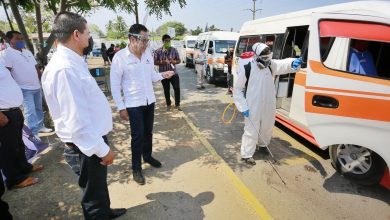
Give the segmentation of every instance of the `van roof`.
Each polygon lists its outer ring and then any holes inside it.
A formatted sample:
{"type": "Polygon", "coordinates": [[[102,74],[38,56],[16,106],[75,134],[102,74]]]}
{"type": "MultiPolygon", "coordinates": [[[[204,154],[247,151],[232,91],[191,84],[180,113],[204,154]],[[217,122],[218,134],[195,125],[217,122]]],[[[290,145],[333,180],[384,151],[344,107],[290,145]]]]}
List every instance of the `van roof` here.
{"type": "Polygon", "coordinates": [[[234,32],[222,31],[212,31],[208,32],[204,32],[198,35],[198,40],[203,40],[207,39],[214,40],[237,40],[239,36],[239,33],[234,32]]]}
{"type": "Polygon", "coordinates": [[[188,35],[190,36],[185,36],[183,39],[184,41],[189,40],[196,40],[198,36],[188,35]]]}
{"type": "Polygon", "coordinates": [[[380,17],[386,18],[390,18],[390,1],[359,1],[357,2],[353,2],[338,4],[310,9],[294,12],[273,16],[245,22],[242,27],[240,31],[240,35],[251,35],[258,34],[260,29],[262,34],[267,34],[284,33],[287,26],[294,26],[309,25],[310,23],[312,13],[318,13],[335,12],[349,14],[356,14],[380,17]],[[275,25],[276,21],[278,25],[275,25]]]}

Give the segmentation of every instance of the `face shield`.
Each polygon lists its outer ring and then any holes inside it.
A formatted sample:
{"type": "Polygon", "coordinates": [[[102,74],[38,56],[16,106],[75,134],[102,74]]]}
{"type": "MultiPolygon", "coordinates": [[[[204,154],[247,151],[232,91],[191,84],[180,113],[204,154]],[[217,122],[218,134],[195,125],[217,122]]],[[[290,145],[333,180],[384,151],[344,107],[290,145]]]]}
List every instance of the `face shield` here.
{"type": "Polygon", "coordinates": [[[265,68],[266,68],[270,65],[273,54],[268,46],[262,43],[255,43],[252,48],[255,53],[255,60],[260,69],[265,68]]]}
{"type": "Polygon", "coordinates": [[[142,43],[145,48],[148,47],[150,42],[151,36],[147,34],[143,35],[139,34],[129,33],[129,37],[131,36],[137,39],[137,41],[142,42],[142,43]]]}

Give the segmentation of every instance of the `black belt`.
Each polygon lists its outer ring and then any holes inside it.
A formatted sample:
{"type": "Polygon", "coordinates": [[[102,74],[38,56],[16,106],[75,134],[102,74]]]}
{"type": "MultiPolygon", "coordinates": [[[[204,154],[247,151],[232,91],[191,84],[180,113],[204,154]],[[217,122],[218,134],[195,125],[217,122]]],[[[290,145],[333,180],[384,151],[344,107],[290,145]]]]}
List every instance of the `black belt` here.
{"type": "Polygon", "coordinates": [[[13,107],[15,108],[1,109],[0,110],[2,112],[10,111],[19,110],[19,107],[13,107]]]}

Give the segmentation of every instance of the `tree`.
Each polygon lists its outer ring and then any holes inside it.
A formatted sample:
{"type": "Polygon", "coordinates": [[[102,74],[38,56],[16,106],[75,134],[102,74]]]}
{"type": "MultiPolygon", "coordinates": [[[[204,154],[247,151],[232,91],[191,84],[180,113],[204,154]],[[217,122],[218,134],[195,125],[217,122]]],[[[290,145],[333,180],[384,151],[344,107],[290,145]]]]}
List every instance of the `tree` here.
{"type": "Polygon", "coordinates": [[[107,33],[107,37],[116,39],[125,38],[127,37],[128,33],[128,26],[125,21],[123,17],[119,16],[118,15],[115,21],[113,21],[109,20],[108,24],[106,26],[107,33]]]}
{"type": "Polygon", "coordinates": [[[209,28],[209,31],[221,31],[221,29],[215,27],[215,25],[211,25],[209,28]]]}
{"type": "Polygon", "coordinates": [[[203,32],[202,27],[201,29],[198,25],[197,28],[194,30],[189,31],[191,32],[191,35],[195,35],[196,36],[203,32]]]}
{"type": "Polygon", "coordinates": [[[98,25],[95,24],[91,24],[91,22],[88,26],[90,30],[90,32],[95,34],[101,38],[103,38],[105,36],[102,30],[100,29],[98,25]]]}
{"type": "Polygon", "coordinates": [[[167,34],[167,31],[169,27],[174,28],[175,30],[176,36],[180,36],[184,35],[187,30],[184,25],[183,23],[174,21],[169,21],[158,27],[156,31],[159,35],[167,34]]]}

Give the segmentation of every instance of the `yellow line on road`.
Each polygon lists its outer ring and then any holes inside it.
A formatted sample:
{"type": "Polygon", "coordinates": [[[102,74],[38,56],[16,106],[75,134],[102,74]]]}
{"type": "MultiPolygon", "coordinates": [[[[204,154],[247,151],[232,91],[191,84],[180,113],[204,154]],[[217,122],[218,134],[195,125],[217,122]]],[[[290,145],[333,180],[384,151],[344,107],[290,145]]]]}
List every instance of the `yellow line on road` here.
{"type": "Polygon", "coordinates": [[[260,218],[264,220],[273,219],[271,215],[267,211],[261,203],[257,199],[244,183],[236,176],[234,172],[218,154],[212,146],[208,141],[201,133],[199,130],[189,118],[187,115],[182,112],[181,114],[189,126],[193,131],[205,147],[217,160],[221,161],[223,171],[225,172],[230,179],[246,201],[254,208],[256,212],[260,217],[260,218]]]}

